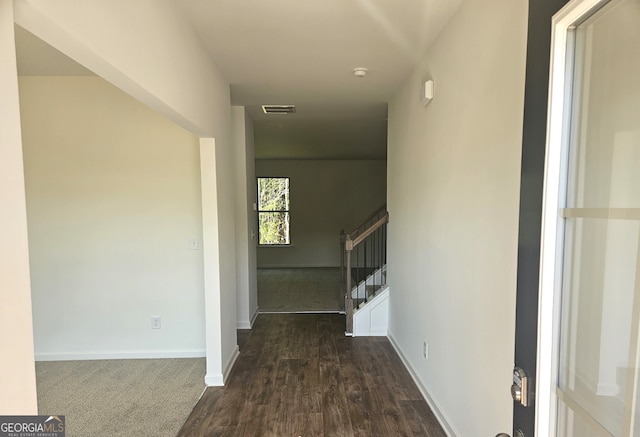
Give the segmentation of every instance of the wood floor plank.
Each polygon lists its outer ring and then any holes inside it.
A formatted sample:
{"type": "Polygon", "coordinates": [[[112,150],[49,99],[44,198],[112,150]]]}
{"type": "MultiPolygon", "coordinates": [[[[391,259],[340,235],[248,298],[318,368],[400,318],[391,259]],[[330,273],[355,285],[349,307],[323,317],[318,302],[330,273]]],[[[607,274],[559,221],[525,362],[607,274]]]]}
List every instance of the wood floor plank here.
{"type": "Polygon", "coordinates": [[[263,405],[247,402],[244,406],[241,419],[236,429],[236,435],[241,436],[258,436],[262,434],[265,427],[264,425],[266,418],[266,405],[263,405]]]}
{"type": "MultiPolygon", "coordinates": [[[[340,356],[339,363],[341,369],[344,388],[346,394],[349,395],[353,393],[361,393],[369,389],[368,388],[363,369],[356,360],[354,360],[351,353],[347,354],[343,352],[340,356]]],[[[344,343],[348,348],[348,341],[344,343]]]]}
{"type": "Polygon", "coordinates": [[[344,316],[332,314],[311,315],[307,314],[260,314],[250,333],[241,333],[244,337],[240,355],[224,388],[208,388],[178,435],[182,437],[223,436],[250,437],[335,437],[389,437],[402,436],[445,437],[444,433],[387,338],[350,338],[344,336],[344,316]]]}
{"type": "Polygon", "coordinates": [[[419,437],[447,437],[443,429],[442,429],[435,416],[428,406],[424,401],[417,400],[413,401],[400,401],[400,406],[403,412],[405,418],[412,431],[414,436],[419,437]]]}
{"type": "Polygon", "coordinates": [[[264,404],[268,403],[272,396],[275,389],[276,380],[275,380],[277,364],[266,363],[254,370],[253,375],[245,381],[246,385],[246,391],[245,396],[248,400],[250,402],[258,404],[264,404]]]}
{"type": "Polygon", "coordinates": [[[376,434],[376,430],[374,428],[374,422],[372,416],[375,411],[372,404],[370,394],[368,390],[363,391],[347,393],[349,413],[354,436],[361,437],[368,437],[376,434]]]}
{"type": "Polygon", "coordinates": [[[299,366],[298,382],[294,397],[295,411],[302,413],[322,413],[322,388],[320,382],[320,372],[319,361],[317,357],[310,357],[305,359],[300,359],[299,366]]]}
{"type": "Polygon", "coordinates": [[[385,352],[386,360],[390,369],[392,369],[392,374],[393,384],[396,389],[398,399],[409,400],[424,400],[419,390],[391,343],[385,338],[386,341],[382,342],[380,346],[385,352]]]}
{"type": "Polygon", "coordinates": [[[324,436],[323,413],[295,413],[295,424],[293,429],[293,433],[287,435],[296,436],[306,436],[310,437],[317,436],[324,436]]]}
{"type": "Polygon", "coordinates": [[[296,413],[295,394],[298,387],[298,378],[300,370],[300,360],[286,358],[278,361],[278,365],[276,370],[274,394],[267,405],[266,414],[268,421],[265,427],[265,434],[268,435],[278,436],[293,435],[296,427],[296,413]]]}
{"type": "Polygon", "coordinates": [[[340,360],[338,353],[338,350],[336,342],[333,338],[328,336],[329,334],[321,332],[319,335],[322,335],[318,343],[318,356],[319,364],[321,363],[325,365],[335,364],[335,365],[339,364],[340,360]]]}
{"type": "Polygon", "coordinates": [[[243,389],[236,389],[226,388],[224,391],[223,396],[210,422],[210,426],[214,428],[221,427],[234,427],[238,425],[242,408],[246,398],[243,389]]]}
{"type": "Polygon", "coordinates": [[[399,436],[412,436],[411,429],[404,420],[404,416],[394,392],[389,386],[385,377],[381,378],[371,378],[371,382],[368,384],[371,397],[372,410],[376,412],[372,419],[374,423],[374,428],[380,432],[380,435],[399,436]]]}
{"type": "Polygon", "coordinates": [[[320,378],[323,390],[323,420],[325,435],[332,436],[353,436],[353,431],[348,408],[348,401],[342,382],[340,367],[336,365],[320,365],[320,378]]]}
{"type": "Polygon", "coordinates": [[[205,435],[213,416],[224,393],[222,388],[216,387],[208,387],[204,392],[195,407],[192,411],[179,433],[177,437],[188,436],[205,435]]]}

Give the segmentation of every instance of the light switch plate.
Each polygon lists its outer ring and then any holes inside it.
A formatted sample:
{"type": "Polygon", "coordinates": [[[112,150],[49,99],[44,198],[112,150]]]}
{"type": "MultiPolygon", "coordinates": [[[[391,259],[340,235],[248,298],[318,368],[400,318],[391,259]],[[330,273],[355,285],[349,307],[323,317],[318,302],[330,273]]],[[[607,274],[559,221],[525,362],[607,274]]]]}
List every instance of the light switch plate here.
{"type": "Polygon", "coordinates": [[[191,237],[189,241],[189,249],[192,250],[198,250],[199,248],[199,241],[197,237],[191,237]]]}

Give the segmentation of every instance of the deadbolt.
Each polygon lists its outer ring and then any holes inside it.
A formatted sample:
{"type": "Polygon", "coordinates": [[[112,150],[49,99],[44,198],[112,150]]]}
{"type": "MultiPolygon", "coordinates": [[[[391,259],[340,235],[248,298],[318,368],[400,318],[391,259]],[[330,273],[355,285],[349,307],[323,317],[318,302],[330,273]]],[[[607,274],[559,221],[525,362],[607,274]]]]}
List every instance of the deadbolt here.
{"type": "Polygon", "coordinates": [[[514,401],[525,407],[529,406],[529,379],[525,371],[519,367],[515,367],[513,373],[513,383],[511,387],[511,394],[514,401]]]}

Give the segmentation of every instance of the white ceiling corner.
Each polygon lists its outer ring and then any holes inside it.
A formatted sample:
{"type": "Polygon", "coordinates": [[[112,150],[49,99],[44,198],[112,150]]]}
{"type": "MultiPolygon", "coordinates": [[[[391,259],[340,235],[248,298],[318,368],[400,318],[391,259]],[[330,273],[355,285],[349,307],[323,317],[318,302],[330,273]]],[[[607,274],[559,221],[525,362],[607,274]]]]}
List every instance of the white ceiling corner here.
{"type": "MultiPolygon", "coordinates": [[[[388,100],[420,61],[428,47],[463,0],[329,0],[311,1],[289,0],[215,0],[176,0],[175,4],[193,25],[219,68],[230,83],[232,104],[245,106],[255,122],[256,157],[261,158],[337,159],[383,159],[386,154],[386,117],[388,100]],[[262,104],[296,104],[296,115],[264,115],[261,109],[262,104]],[[369,73],[363,78],[354,77],[353,69],[357,67],[366,67],[369,73]]],[[[26,75],[86,75],[92,73],[16,25],[19,73],[26,75]]]]}

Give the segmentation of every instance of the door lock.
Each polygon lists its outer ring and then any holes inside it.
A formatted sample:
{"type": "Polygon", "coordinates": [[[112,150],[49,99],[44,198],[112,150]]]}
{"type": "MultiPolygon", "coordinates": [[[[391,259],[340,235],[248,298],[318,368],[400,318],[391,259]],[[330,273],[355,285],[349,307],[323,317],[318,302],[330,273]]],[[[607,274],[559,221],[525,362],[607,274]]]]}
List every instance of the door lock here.
{"type": "Polygon", "coordinates": [[[525,371],[519,367],[515,367],[513,373],[513,383],[511,387],[511,394],[514,401],[517,402],[524,407],[529,407],[529,379],[525,371]]]}

